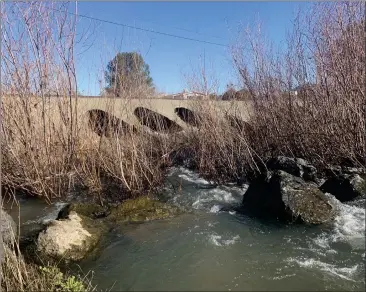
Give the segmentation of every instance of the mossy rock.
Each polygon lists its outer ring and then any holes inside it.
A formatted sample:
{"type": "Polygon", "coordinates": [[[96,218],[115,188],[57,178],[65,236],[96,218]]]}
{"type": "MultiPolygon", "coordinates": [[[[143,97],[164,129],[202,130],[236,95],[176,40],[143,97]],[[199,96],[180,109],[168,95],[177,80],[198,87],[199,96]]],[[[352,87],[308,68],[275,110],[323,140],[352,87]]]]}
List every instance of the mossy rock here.
{"type": "Polygon", "coordinates": [[[51,221],[45,229],[38,236],[33,249],[34,254],[33,257],[37,257],[52,263],[56,262],[69,264],[67,263],[77,262],[85,258],[97,248],[104,233],[105,233],[109,230],[104,223],[98,220],[94,220],[86,216],[79,214],[74,211],[70,211],[68,218],[51,221]]]}
{"type": "MultiPolygon", "coordinates": [[[[36,231],[28,237],[22,243],[22,249],[25,253],[27,258],[33,262],[40,264],[47,262],[63,266],[78,261],[87,257],[93,257],[98,254],[102,245],[104,236],[112,228],[121,223],[141,223],[152,220],[164,219],[172,217],[182,213],[178,208],[144,196],[134,199],[127,200],[115,207],[105,208],[99,205],[90,203],[71,203],[61,210],[56,220],[52,221],[41,229],[36,231]],[[81,220],[82,229],[88,232],[91,236],[86,237],[86,241],[82,244],[77,246],[75,245],[64,253],[62,257],[55,252],[46,253],[38,249],[39,234],[46,232],[47,228],[53,228],[52,225],[59,225],[63,221],[67,221],[76,214],[81,220]],[[105,216],[97,216],[103,214],[105,216]]],[[[60,234],[54,237],[56,247],[58,241],[57,237],[65,238],[68,234],[61,234],[63,229],[61,227],[60,234]]]]}
{"type": "Polygon", "coordinates": [[[243,207],[244,211],[261,216],[270,217],[286,221],[310,224],[316,225],[326,223],[334,219],[337,212],[327,196],[319,190],[317,185],[313,183],[304,181],[303,179],[279,170],[279,171],[270,172],[252,181],[248,189],[244,195],[243,202],[243,207]]]}
{"type": "MultiPolygon", "coordinates": [[[[53,264],[65,268],[71,263],[75,262],[76,263],[80,260],[86,257],[92,257],[99,252],[100,246],[105,234],[108,232],[109,228],[103,220],[95,220],[87,216],[84,216],[85,212],[81,212],[77,215],[83,220],[81,222],[82,228],[86,230],[91,236],[87,238],[87,242],[84,242],[82,246],[73,246],[73,248],[69,250],[62,256],[48,254],[38,249],[38,240],[40,233],[45,232],[47,228],[55,224],[53,220],[40,230],[35,230],[20,242],[20,248],[27,260],[28,261],[40,265],[47,263],[53,264]]],[[[71,204],[71,208],[66,206],[60,213],[62,213],[56,221],[60,221],[67,220],[69,215],[74,209],[71,204]]]]}
{"type": "Polygon", "coordinates": [[[332,206],[330,205],[326,196],[319,190],[315,188],[304,188],[304,190],[290,190],[292,198],[287,199],[287,207],[291,209],[292,214],[293,217],[301,219],[304,223],[319,224],[334,219],[335,213],[332,206]]]}
{"type": "Polygon", "coordinates": [[[130,199],[125,201],[121,204],[111,210],[110,219],[116,222],[143,222],[153,220],[163,219],[172,217],[178,215],[180,212],[179,208],[163,203],[157,200],[153,200],[145,196],[134,199],[130,199]]]}
{"type": "Polygon", "coordinates": [[[70,212],[73,211],[80,215],[93,219],[103,218],[108,216],[109,214],[109,209],[100,205],[92,203],[71,203],[61,210],[58,215],[57,220],[63,219],[67,218],[70,212]]]}
{"type": "Polygon", "coordinates": [[[278,185],[280,188],[281,199],[291,217],[298,219],[304,223],[313,224],[321,224],[333,220],[336,214],[334,207],[330,202],[326,195],[318,189],[317,185],[306,182],[300,178],[294,176],[283,171],[277,171],[273,177],[274,185],[278,185]]]}
{"type": "Polygon", "coordinates": [[[320,187],[320,190],[325,193],[329,193],[336,197],[340,202],[344,202],[351,201],[355,199],[365,197],[366,195],[366,180],[362,178],[362,176],[355,174],[348,175],[340,174],[341,175],[334,176],[325,181],[320,187]]]}
{"type": "Polygon", "coordinates": [[[77,247],[74,248],[67,253],[67,257],[72,261],[76,261],[92,256],[96,253],[98,253],[99,245],[102,240],[104,235],[108,232],[108,228],[104,222],[98,220],[94,220],[89,217],[85,216],[81,214],[78,214],[82,221],[82,225],[85,230],[90,233],[91,236],[89,237],[82,247],[77,248],[77,247]]]}

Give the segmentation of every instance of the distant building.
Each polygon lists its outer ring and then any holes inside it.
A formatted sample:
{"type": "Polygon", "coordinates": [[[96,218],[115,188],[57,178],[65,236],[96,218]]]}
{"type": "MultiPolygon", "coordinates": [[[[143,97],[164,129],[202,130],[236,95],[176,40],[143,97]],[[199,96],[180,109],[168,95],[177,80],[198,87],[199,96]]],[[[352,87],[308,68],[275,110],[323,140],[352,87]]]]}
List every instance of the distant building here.
{"type": "Polygon", "coordinates": [[[305,93],[309,94],[313,93],[316,89],[316,84],[306,83],[307,84],[300,85],[295,88],[289,92],[291,93],[290,94],[294,96],[298,96],[305,93]]]}
{"type": "Polygon", "coordinates": [[[205,99],[206,95],[203,93],[195,91],[191,91],[183,90],[183,92],[170,95],[164,97],[164,98],[168,98],[182,100],[190,100],[201,99],[205,99]]]}

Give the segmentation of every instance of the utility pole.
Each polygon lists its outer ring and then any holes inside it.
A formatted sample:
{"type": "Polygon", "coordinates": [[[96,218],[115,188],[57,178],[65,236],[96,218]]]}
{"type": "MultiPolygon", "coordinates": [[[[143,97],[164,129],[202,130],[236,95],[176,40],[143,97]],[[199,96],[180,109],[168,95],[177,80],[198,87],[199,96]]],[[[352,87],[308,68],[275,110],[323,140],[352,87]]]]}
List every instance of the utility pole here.
{"type": "Polygon", "coordinates": [[[204,49],[204,64],[203,73],[204,85],[204,89],[205,91],[204,93],[207,97],[208,92],[207,87],[206,70],[205,71],[206,66],[205,51],[205,46],[204,49]]]}
{"type": "Polygon", "coordinates": [[[205,46],[204,49],[204,74],[206,72],[205,69],[205,46]]]}

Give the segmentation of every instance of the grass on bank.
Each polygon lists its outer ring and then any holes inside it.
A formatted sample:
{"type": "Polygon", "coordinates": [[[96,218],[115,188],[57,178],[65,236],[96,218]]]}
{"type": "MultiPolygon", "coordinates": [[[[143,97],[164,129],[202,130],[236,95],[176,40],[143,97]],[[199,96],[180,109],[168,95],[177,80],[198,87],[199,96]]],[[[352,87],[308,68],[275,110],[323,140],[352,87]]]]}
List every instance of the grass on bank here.
{"type": "Polygon", "coordinates": [[[1,288],[5,291],[37,291],[72,292],[80,292],[95,291],[95,287],[91,283],[88,275],[84,277],[76,277],[62,273],[58,267],[54,266],[38,266],[32,263],[27,263],[19,252],[20,251],[15,251],[5,246],[4,255],[1,265],[2,278],[1,283],[1,288]]]}

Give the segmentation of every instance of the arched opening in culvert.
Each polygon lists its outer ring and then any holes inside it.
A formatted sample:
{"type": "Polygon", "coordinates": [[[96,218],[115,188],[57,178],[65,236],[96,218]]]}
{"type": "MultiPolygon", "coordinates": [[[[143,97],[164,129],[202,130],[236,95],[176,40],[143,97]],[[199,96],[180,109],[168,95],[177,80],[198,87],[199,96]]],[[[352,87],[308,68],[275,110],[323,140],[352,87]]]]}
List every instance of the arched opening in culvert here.
{"type": "Polygon", "coordinates": [[[238,131],[240,132],[244,132],[248,134],[250,134],[253,132],[253,128],[250,124],[239,117],[237,116],[226,114],[226,118],[229,122],[230,126],[234,128],[238,131]]]}
{"type": "Polygon", "coordinates": [[[125,134],[135,133],[137,130],[135,127],[107,112],[99,109],[93,109],[88,111],[89,119],[88,123],[90,128],[97,134],[102,137],[103,136],[108,137],[117,136],[121,136],[125,134]]]}
{"type": "Polygon", "coordinates": [[[168,133],[177,132],[182,130],[182,127],[180,126],[175,122],[163,115],[144,107],[137,107],[134,111],[134,113],[137,118],[141,124],[148,127],[152,130],[158,132],[163,132],[168,133]]]}
{"type": "Polygon", "coordinates": [[[193,111],[189,109],[182,107],[178,107],[174,110],[175,112],[181,120],[190,125],[195,127],[199,127],[201,123],[201,119],[199,115],[193,111]]]}

